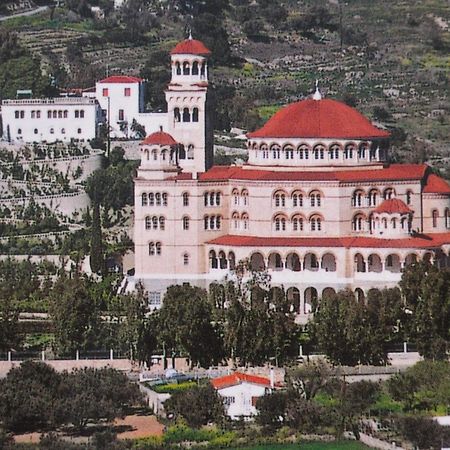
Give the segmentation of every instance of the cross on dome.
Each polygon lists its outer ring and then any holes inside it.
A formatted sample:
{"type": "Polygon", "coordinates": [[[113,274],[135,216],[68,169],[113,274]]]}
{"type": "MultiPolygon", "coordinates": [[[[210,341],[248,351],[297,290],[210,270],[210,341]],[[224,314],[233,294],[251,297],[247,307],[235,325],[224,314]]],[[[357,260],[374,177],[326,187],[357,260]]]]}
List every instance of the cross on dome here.
{"type": "Polygon", "coordinates": [[[322,95],[319,89],[319,83],[318,79],[316,79],[315,84],[315,93],[313,95],[313,100],[322,100],[322,95]]]}

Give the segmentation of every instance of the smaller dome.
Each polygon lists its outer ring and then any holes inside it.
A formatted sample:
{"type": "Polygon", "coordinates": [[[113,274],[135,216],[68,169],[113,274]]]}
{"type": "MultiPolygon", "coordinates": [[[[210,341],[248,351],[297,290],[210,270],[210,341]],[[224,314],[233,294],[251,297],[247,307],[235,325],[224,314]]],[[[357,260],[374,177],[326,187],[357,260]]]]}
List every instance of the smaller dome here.
{"type": "Polygon", "coordinates": [[[162,131],[158,131],[151,134],[146,137],[140,144],[141,145],[152,145],[169,146],[176,145],[177,143],[173,137],[169,134],[162,131]]]}
{"type": "Polygon", "coordinates": [[[172,55],[181,54],[188,54],[206,56],[210,56],[211,52],[201,41],[189,38],[178,43],[173,49],[170,54],[172,55]]]}
{"type": "Polygon", "coordinates": [[[383,213],[392,214],[408,214],[413,212],[402,200],[395,198],[391,198],[393,199],[388,199],[383,201],[373,212],[379,214],[383,213]]]}

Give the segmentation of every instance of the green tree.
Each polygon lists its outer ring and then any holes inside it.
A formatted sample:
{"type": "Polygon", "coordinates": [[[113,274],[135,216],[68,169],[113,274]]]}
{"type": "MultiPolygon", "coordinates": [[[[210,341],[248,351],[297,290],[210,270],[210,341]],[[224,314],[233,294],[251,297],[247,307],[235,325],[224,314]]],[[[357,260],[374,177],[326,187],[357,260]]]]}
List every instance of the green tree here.
{"type": "Polygon", "coordinates": [[[385,340],[386,331],[382,326],[382,322],[373,308],[369,311],[367,306],[361,302],[357,302],[352,291],[341,291],[335,296],[323,297],[311,323],[311,333],[321,349],[330,359],[333,363],[346,365],[367,364],[381,365],[387,362],[387,344],[385,340]]]}
{"type": "Polygon", "coordinates": [[[14,431],[31,431],[43,427],[54,427],[61,423],[60,408],[58,390],[61,383],[61,377],[52,367],[40,362],[26,361],[19,366],[11,369],[4,380],[0,380],[0,419],[6,429],[14,431]]]}
{"type": "Polygon", "coordinates": [[[441,270],[426,261],[408,266],[401,277],[400,286],[406,301],[406,306],[411,313],[411,323],[409,332],[412,339],[416,344],[419,352],[423,357],[434,359],[447,359],[450,346],[450,270],[441,270]]]}
{"type": "Polygon", "coordinates": [[[0,298],[0,351],[8,351],[17,347],[17,346],[21,341],[21,337],[19,332],[18,323],[19,314],[17,309],[14,308],[10,298],[0,298]]]}
{"type": "Polygon", "coordinates": [[[286,375],[289,391],[294,392],[296,396],[301,397],[307,400],[312,400],[318,393],[320,391],[324,389],[331,379],[332,373],[330,366],[323,360],[319,359],[304,364],[300,366],[294,367],[287,370],[286,375]]]}
{"type": "Polygon", "coordinates": [[[441,448],[442,441],[441,440],[443,433],[442,427],[435,421],[432,418],[420,416],[407,416],[396,419],[397,426],[400,430],[403,436],[411,442],[417,449],[437,449],[441,448]]]}
{"type": "Polygon", "coordinates": [[[73,353],[77,350],[81,350],[95,347],[98,341],[100,326],[100,313],[97,302],[89,295],[85,279],[78,277],[73,279],[69,279],[63,276],[56,283],[50,295],[50,303],[49,312],[53,323],[55,334],[55,344],[60,353],[73,353]]]}
{"type": "Polygon", "coordinates": [[[164,404],[165,409],[168,414],[172,414],[183,417],[190,427],[198,428],[211,422],[218,424],[224,423],[225,413],[222,399],[209,382],[207,384],[194,387],[185,391],[175,392],[164,404]]]}
{"type": "Polygon", "coordinates": [[[80,430],[84,428],[89,421],[99,422],[102,418],[111,421],[117,417],[123,417],[126,408],[135,404],[142,399],[137,385],[128,380],[126,375],[113,369],[107,368],[99,369],[85,368],[76,370],[65,375],[60,391],[63,402],[62,408],[64,412],[65,423],[71,423],[80,430]]]}
{"type": "Polygon", "coordinates": [[[213,317],[211,307],[208,301],[206,291],[197,287],[184,286],[170,286],[165,294],[162,308],[160,309],[159,316],[160,339],[166,349],[172,352],[180,351],[187,354],[193,365],[198,364],[205,368],[218,363],[224,358],[223,346],[218,327],[213,322],[213,317]]]}
{"type": "Polygon", "coordinates": [[[93,273],[100,273],[105,271],[105,264],[103,250],[102,235],[100,213],[100,208],[98,203],[94,203],[93,208],[93,212],[91,230],[91,237],[90,260],[90,266],[93,273]]]}
{"type": "Polygon", "coordinates": [[[276,391],[258,398],[256,404],[256,409],[258,410],[258,414],[256,418],[257,423],[264,427],[269,431],[275,430],[285,425],[286,407],[288,400],[288,394],[284,391],[276,391]]]}

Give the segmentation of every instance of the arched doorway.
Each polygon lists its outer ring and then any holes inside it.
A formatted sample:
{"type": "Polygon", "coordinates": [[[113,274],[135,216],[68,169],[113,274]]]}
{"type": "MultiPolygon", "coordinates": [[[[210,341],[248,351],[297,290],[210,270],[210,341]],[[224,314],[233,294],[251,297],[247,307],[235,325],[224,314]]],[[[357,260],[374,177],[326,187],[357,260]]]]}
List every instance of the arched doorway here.
{"type": "Polygon", "coordinates": [[[318,296],[317,289],[313,287],[309,287],[305,290],[304,297],[304,313],[307,314],[314,313],[318,305],[318,296]]]}
{"type": "Polygon", "coordinates": [[[252,254],[250,260],[250,266],[251,270],[256,271],[261,271],[265,269],[265,264],[263,255],[261,253],[257,252],[257,253],[252,254]]]}

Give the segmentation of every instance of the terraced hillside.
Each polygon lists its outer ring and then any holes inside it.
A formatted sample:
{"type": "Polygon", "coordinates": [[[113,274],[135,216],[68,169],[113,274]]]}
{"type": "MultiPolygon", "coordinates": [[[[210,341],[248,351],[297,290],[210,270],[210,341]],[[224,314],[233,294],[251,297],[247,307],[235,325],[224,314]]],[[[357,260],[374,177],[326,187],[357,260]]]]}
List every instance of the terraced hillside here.
{"type": "MultiPolygon", "coordinates": [[[[225,10],[223,20],[233,54],[242,60],[227,67],[215,67],[212,74],[214,84],[224,87],[218,104],[231,120],[231,125],[254,128],[284,104],[309,94],[318,78],[323,94],[343,99],[374,118],[396,129],[394,143],[399,157],[420,158],[421,153],[449,156],[450,121],[449,116],[450,48],[450,9],[447,0],[348,0],[339,7],[336,0],[324,1],[302,0],[239,2],[230,0],[230,7],[225,10]],[[277,21],[278,9],[284,9],[286,14],[277,21]],[[304,23],[310,15],[313,20],[306,29],[304,23]],[[274,18],[266,13],[271,6],[274,18]]],[[[155,58],[155,52],[169,49],[183,34],[192,17],[168,10],[159,10],[155,17],[155,27],[149,27],[143,40],[129,44],[125,36],[126,28],[117,30],[98,20],[78,18],[58,8],[51,19],[48,11],[44,16],[12,21],[5,25],[19,30],[21,42],[33,53],[42,57],[42,68],[50,73],[58,60],[69,75],[67,82],[87,87],[107,71],[148,75],[143,69],[150,60],[150,67],[163,73],[167,68],[167,60],[155,58]],[[81,52],[77,58],[68,57],[68,46],[77,42],[81,52]],[[107,38],[113,32],[117,33],[114,39],[107,38]]]]}

